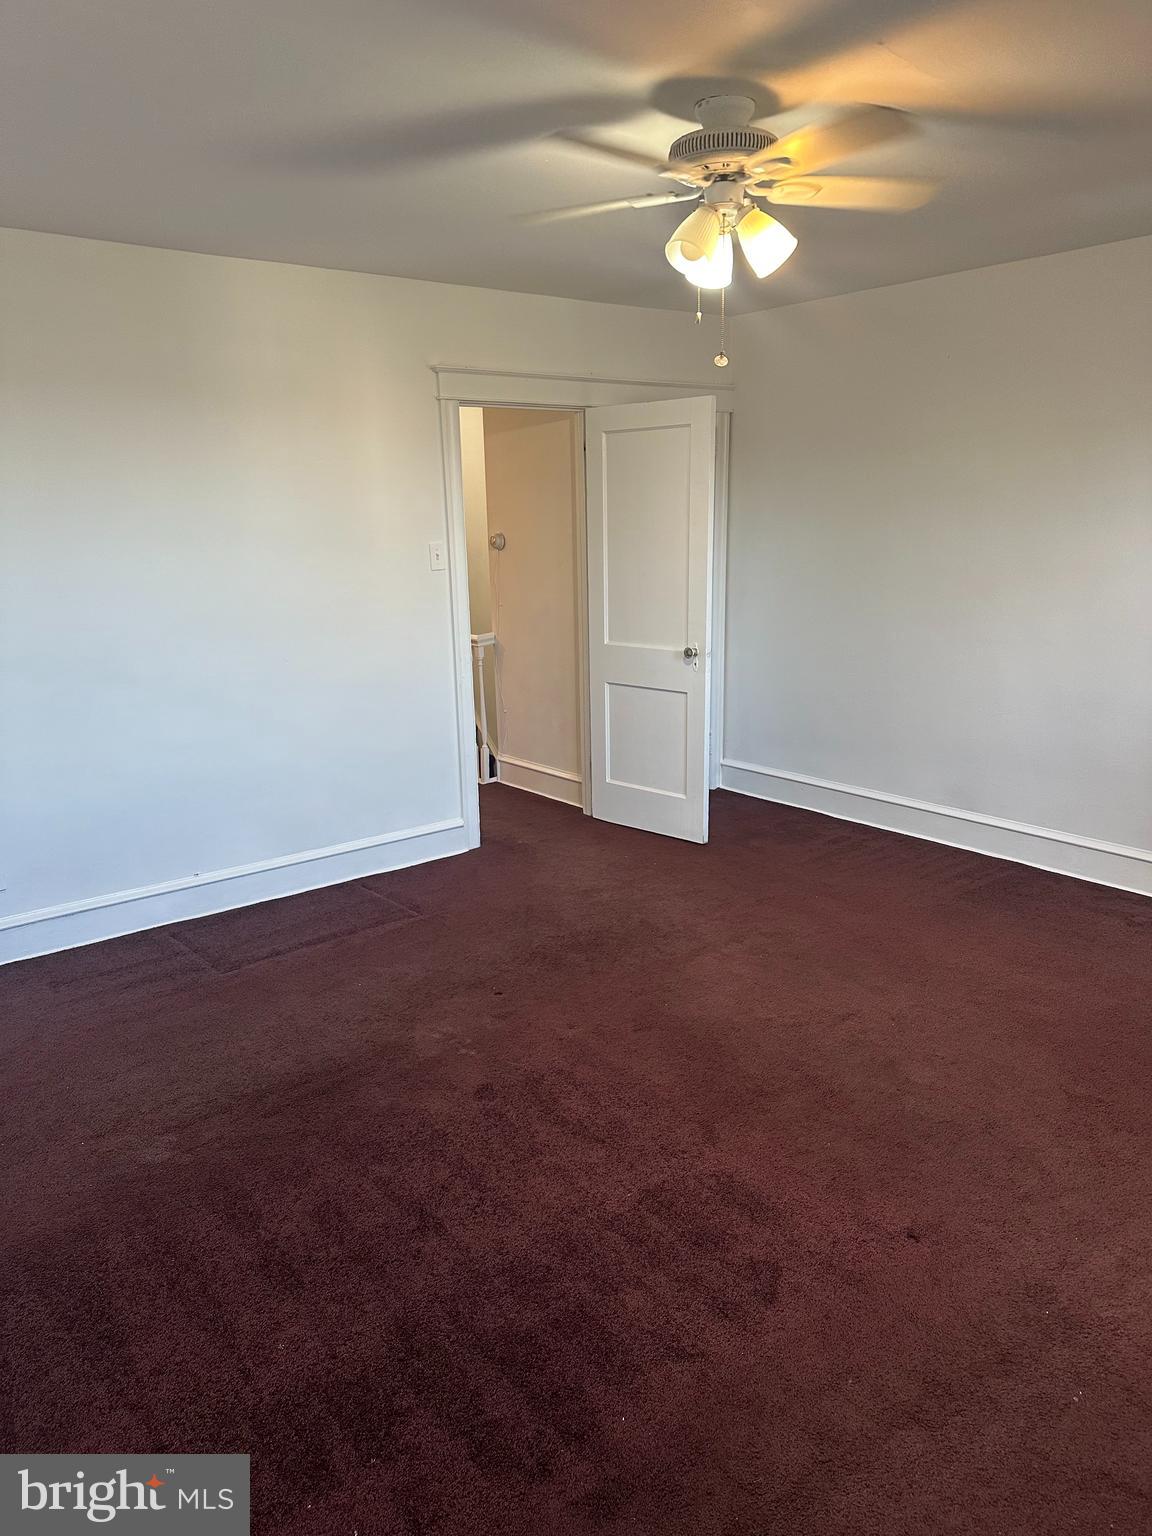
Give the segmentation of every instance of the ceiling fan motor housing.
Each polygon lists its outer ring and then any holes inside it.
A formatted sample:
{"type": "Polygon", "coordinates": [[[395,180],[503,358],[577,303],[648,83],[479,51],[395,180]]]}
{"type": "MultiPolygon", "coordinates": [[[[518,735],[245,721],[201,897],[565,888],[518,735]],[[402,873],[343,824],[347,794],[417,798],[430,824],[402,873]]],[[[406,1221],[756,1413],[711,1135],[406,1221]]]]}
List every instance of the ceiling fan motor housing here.
{"type": "Polygon", "coordinates": [[[667,153],[671,166],[718,171],[743,169],[749,163],[755,164],[776,141],[775,136],[766,130],[750,126],[701,128],[683,135],[674,142],[667,153]]]}
{"type": "Polygon", "coordinates": [[[756,103],[750,98],[737,95],[718,95],[698,100],[695,109],[701,126],[679,137],[670,147],[667,158],[670,165],[702,180],[705,175],[740,173],[750,164],[755,164],[776,141],[776,136],[767,130],[750,124],[756,103]]]}

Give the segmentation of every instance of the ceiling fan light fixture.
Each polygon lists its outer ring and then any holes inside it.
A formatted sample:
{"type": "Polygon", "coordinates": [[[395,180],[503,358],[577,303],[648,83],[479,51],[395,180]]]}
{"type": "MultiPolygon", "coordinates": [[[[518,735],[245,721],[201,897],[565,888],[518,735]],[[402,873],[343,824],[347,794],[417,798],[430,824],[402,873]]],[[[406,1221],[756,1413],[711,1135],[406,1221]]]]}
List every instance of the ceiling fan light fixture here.
{"type": "Polygon", "coordinates": [[[744,255],[757,278],[763,279],[778,269],[794,253],[798,243],[796,237],[775,219],[754,207],[744,214],[737,225],[737,235],[744,255]]]}
{"type": "Polygon", "coordinates": [[[698,266],[712,257],[719,243],[722,227],[720,216],[712,207],[700,206],[693,211],[677,228],[666,244],[665,253],[668,261],[676,270],[689,277],[698,266]]]}

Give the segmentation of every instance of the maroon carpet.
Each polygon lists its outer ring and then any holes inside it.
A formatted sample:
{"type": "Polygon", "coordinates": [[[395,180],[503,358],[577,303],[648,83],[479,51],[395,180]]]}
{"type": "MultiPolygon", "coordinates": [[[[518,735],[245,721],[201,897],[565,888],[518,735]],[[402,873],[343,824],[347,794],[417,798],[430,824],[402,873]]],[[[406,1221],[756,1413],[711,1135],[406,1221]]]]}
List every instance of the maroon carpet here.
{"type": "Polygon", "coordinates": [[[595,1532],[687,1536],[1147,1533],[1152,1527],[1152,902],[785,808],[719,795],[706,850],[591,822],[571,810],[497,787],[483,792],[486,846],[468,856],[17,966],[2,971],[4,1450],[251,1451],[260,1535],[564,1536],[595,1532]]]}

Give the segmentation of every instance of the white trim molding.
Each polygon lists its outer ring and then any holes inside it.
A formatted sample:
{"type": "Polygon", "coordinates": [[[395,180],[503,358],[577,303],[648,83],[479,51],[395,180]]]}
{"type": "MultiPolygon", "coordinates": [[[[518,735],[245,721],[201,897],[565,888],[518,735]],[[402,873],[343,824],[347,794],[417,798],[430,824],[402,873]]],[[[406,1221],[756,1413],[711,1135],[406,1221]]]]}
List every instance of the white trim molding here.
{"type": "Polygon", "coordinates": [[[303,892],[464,852],[469,846],[464,819],[456,818],[372,837],[74,901],[0,918],[0,964],[10,962],[303,892]]]}
{"type": "Polygon", "coordinates": [[[691,395],[731,393],[736,386],[715,381],[693,382],[626,379],[603,376],[536,373],[519,373],[433,363],[438,399],[470,404],[579,409],[586,406],[629,403],[691,395]]]}
{"type": "Polygon", "coordinates": [[[458,404],[445,401],[440,404],[442,461],[448,553],[453,677],[455,688],[458,743],[459,799],[468,848],[479,847],[480,829],[475,732],[475,706],[468,577],[466,520],[464,503],[460,412],[458,404]]]}
{"type": "Polygon", "coordinates": [[[1152,851],[851,785],[726,758],[722,763],[721,782],[724,789],[907,835],[1152,897],[1152,851]]]}
{"type": "Polygon", "coordinates": [[[506,785],[579,807],[583,807],[583,780],[579,774],[499,753],[499,781],[506,785]]]}
{"type": "Polygon", "coordinates": [[[716,414],[716,462],[712,554],[713,563],[709,677],[709,790],[720,787],[723,756],[724,704],[726,664],[727,623],[729,493],[732,413],[724,409],[716,414]]]}

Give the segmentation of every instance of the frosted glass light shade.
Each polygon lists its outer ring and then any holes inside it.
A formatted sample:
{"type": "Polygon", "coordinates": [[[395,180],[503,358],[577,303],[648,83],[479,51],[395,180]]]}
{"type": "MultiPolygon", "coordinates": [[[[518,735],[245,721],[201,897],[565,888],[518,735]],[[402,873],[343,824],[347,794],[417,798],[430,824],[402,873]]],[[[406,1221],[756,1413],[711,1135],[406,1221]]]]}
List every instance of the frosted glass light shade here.
{"type": "Polygon", "coordinates": [[[776,220],[756,208],[751,208],[740,220],[737,226],[737,233],[743,253],[756,276],[763,279],[779,268],[797,248],[797,238],[776,220]]]}
{"type": "Polygon", "coordinates": [[[700,206],[695,209],[677,228],[665,246],[665,254],[671,265],[686,276],[691,276],[693,267],[712,256],[718,244],[722,227],[720,217],[712,207],[700,206]]]}
{"type": "Polygon", "coordinates": [[[725,230],[719,237],[711,255],[698,261],[690,263],[686,275],[692,284],[702,289],[713,290],[726,288],[731,282],[733,274],[733,242],[731,233],[725,230]]]}

